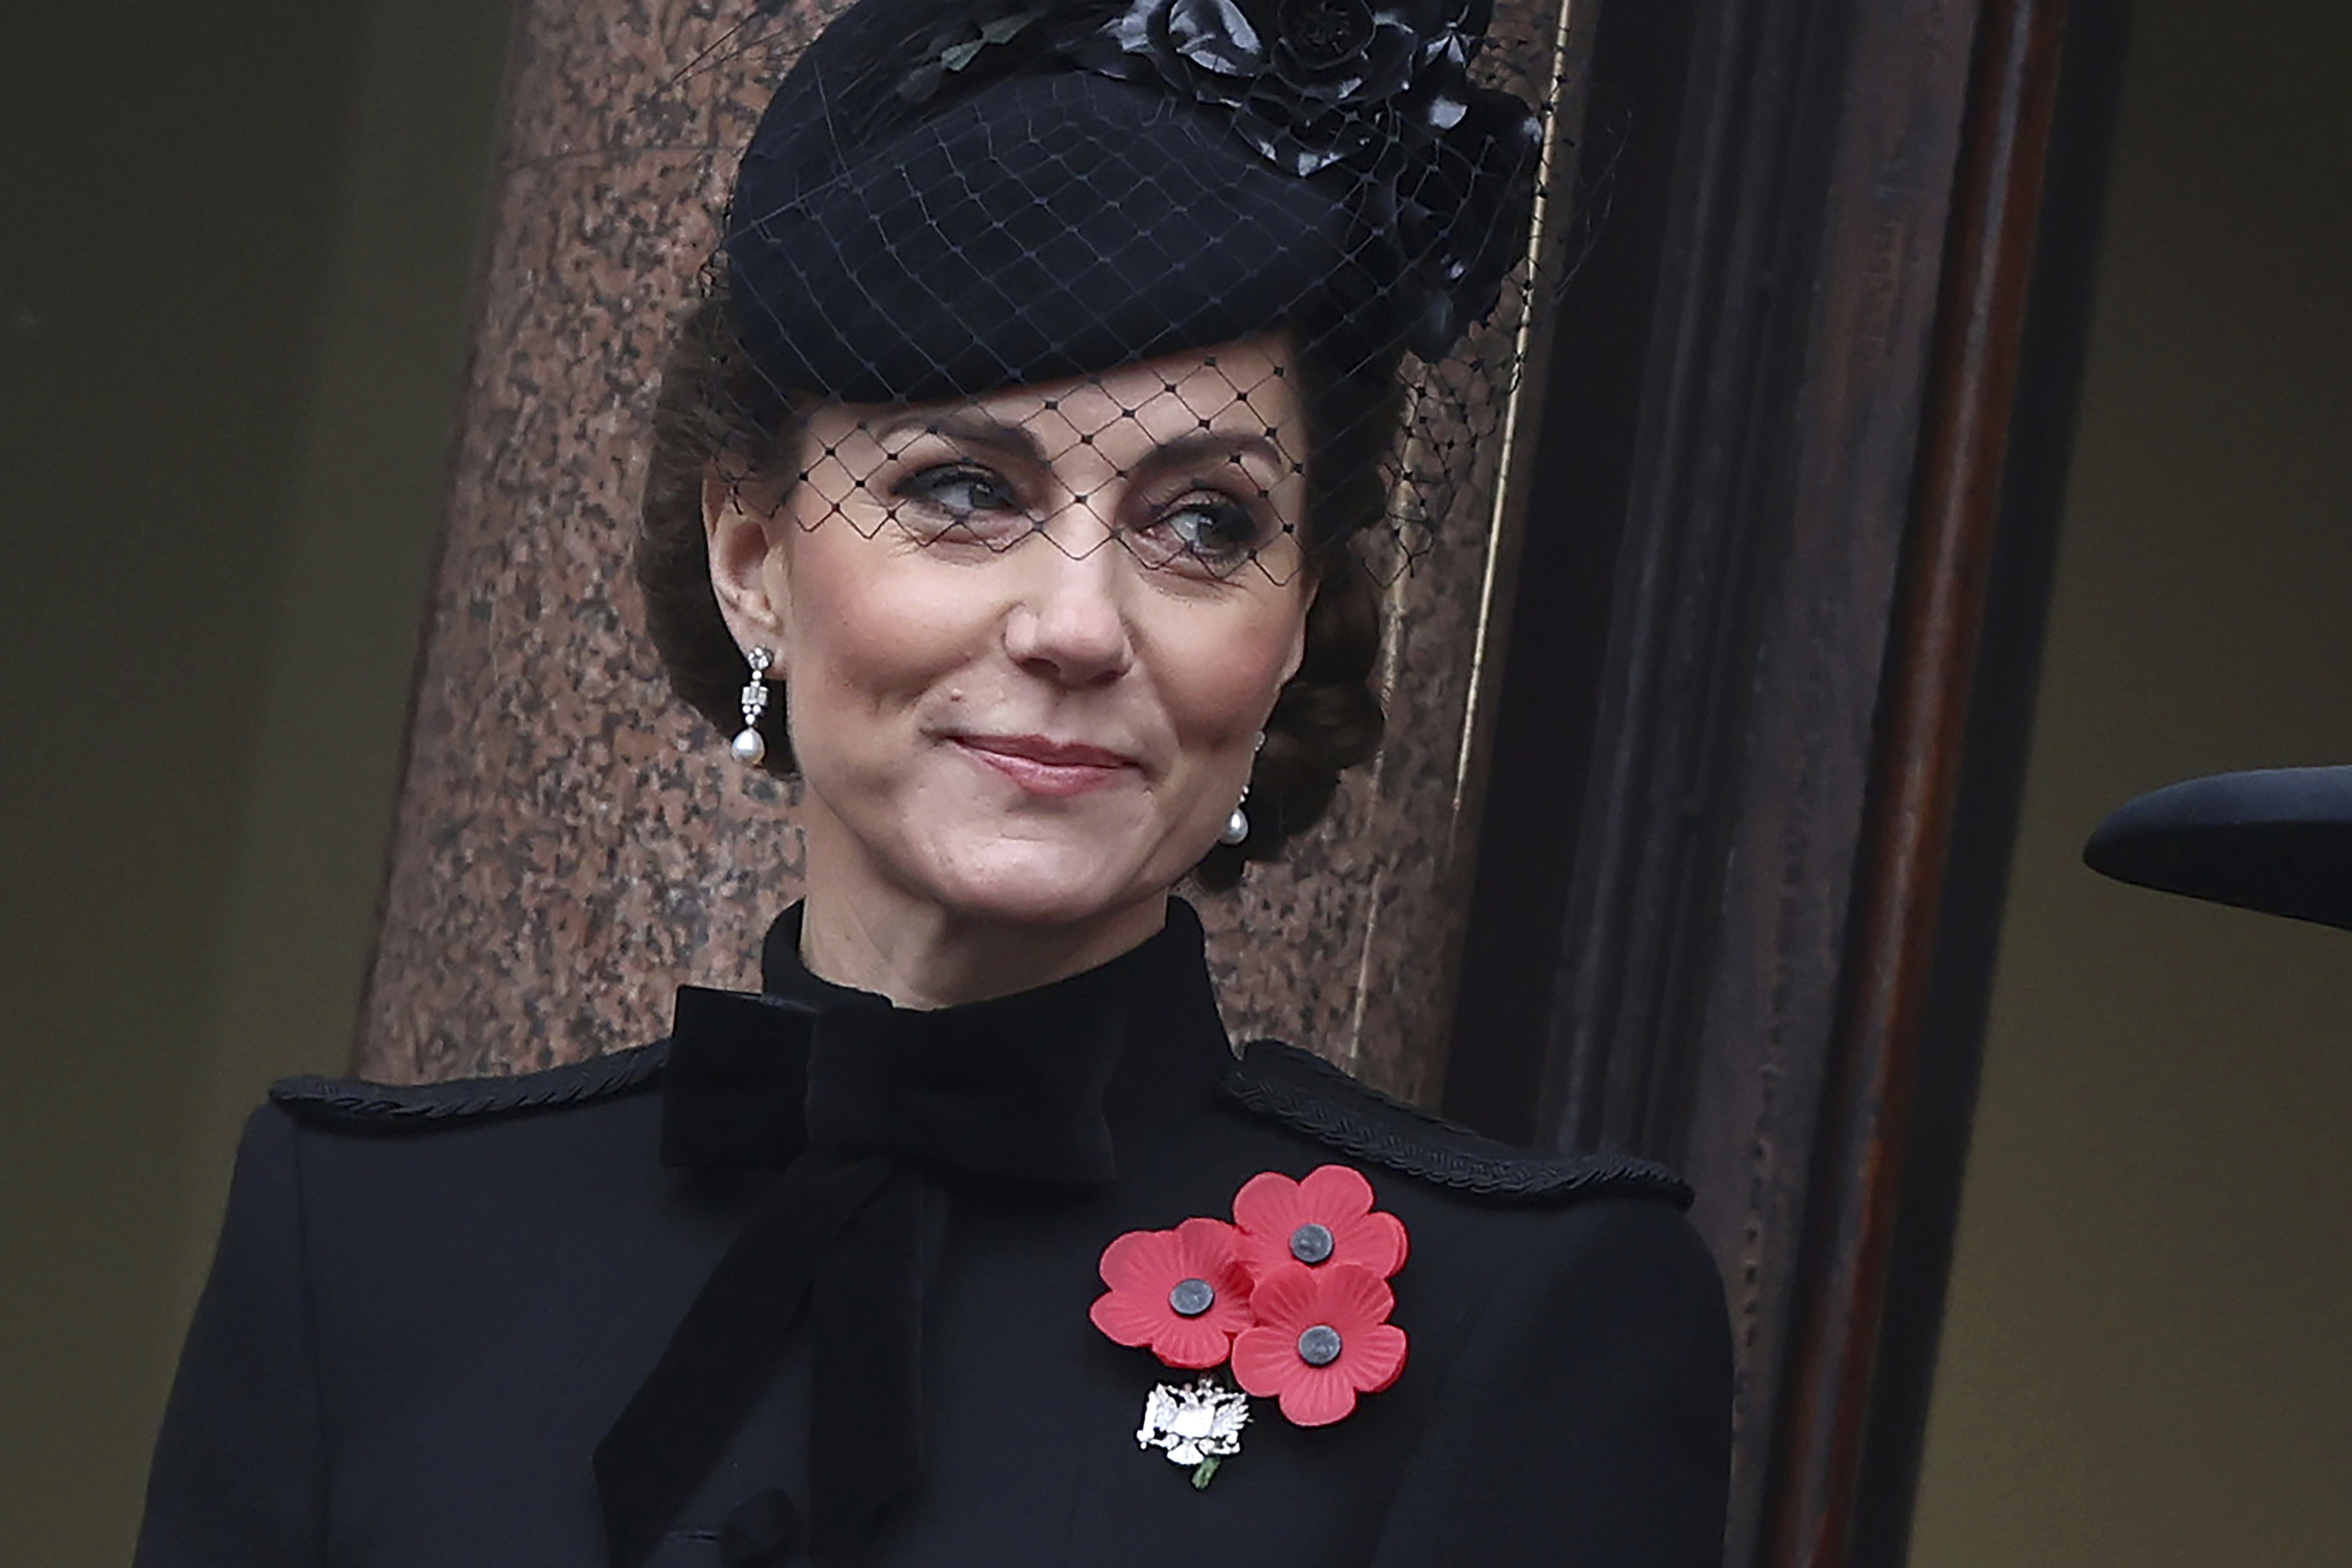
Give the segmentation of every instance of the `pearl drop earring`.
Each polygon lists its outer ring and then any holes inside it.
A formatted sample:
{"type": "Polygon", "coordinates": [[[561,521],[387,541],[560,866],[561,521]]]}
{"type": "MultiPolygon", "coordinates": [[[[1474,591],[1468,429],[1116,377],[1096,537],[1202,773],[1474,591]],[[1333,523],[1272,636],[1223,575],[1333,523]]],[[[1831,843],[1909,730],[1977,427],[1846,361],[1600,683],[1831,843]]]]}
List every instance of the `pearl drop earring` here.
{"type": "MultiPolygon", "coordinates": [[[[1246,840],[1251,830],[1251,824],[1245,809],[1249,792],[1246,783],[1243,796],[1232,811],[1219,835],[1219,842],[1229,847],[1237,847],[1246,840]]],[[[1262,751],[1265,737],[1262,730],[1255,737],[1254,752],[1262,751]]]]}
{"type": "Polygon", "coordinates": [[[739,698],[744,726],[730,741],[731,755],[747,765],[756,765],[763,760],[767,746],[758,726],[770,699],[764,676],[774,661],[771,651],[763,647],[753,647],[746,656],[751,673],[739,698]]]}

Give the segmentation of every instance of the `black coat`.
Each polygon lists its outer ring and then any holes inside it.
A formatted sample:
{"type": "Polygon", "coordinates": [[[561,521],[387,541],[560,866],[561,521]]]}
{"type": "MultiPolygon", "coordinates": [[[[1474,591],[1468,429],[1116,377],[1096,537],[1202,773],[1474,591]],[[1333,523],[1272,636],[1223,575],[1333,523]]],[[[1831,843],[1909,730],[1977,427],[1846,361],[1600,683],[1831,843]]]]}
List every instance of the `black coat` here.
{"type": "Polygon", "coordinates": [[[793,961],[790,920],[771,938],[766,987],[803,1006],[687,992],[676,1040],[524,1078],[405,1089],[307,1079],[278,1085],[246,1132],[221,1247],[186,1348],[153,1461],[142,1568],[591,1568],[611,1559],[605,1514],[618,1507],[659,1566],[805,1561],[814,1516],[871,1482],[884,1503],[838,1556],[884,1568],[1315,1568],[1328,1564],[1716,1568],[1725,1496],[1730,1373],[1722,1291],[1671,1177],[1637,1161],[1527,1159],[1431,1121],[1284,1046],[1256,1046],[1236,1069],[1216,1016],[1192,914],[1178,903],[1162,935],[1102,970],[1017,998],[917,1016],[814,981],[793,961]],[[1292,1427],[1262,1398],[1235,1455],[1204,1490],[1135,1436],[1147,1392],[1181,1377],[1089,1322],[1102,1248],[1120,1233],[1226,1215],[1244,1179],[1340,1163],[1359,1169],[1411,1236],[1391,1319],[1411,1339],[1402,1377],[1332,1426],[1292,1427]],[[763,1198],[810,1172],[880,1173],[836,1239],[773,1240],[803,1220],[763,1198]],[[972,1061],[1016,1062],[1011,1100],[968,1075],[972,1061]],[[829,1047],[846,1004],[868,1023],[857,1053],[829,1047]],[[772,1259],[799,1244],[818,1261],[813,1288],[772,1259]],[[765,1087],[737,1070],[782,1061],[793,1068],[765,1087]],[[627,1410],[637,1429],[595,1453],[627,1410]]]}

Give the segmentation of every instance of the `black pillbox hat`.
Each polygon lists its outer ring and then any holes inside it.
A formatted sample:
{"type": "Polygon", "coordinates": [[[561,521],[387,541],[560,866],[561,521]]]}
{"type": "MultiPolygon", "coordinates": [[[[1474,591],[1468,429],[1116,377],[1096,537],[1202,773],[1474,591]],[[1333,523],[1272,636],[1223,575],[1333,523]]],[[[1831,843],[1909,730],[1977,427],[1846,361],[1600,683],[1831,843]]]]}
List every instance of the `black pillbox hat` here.
{"type": "Polygon", "coordinates": [[[1485,0],[1429,0],[1408,11],[1372,9],[1362,1],[1034,0],[863,0],[828,25],[781,82],[740,164],[722,241],[736,335],[772,388],[859,402],[931,402],[1076,376],[1278,330],[1334,371],[1391,363],[1403,347],[1430,361],[1489,310],[1528,235],[1539,121],[1526,103],[1471,81],[1465,64],[1483,44],[1485,0]]]}
{"type": "Polygon", "coordinates": [[[1072,70],[1008,79],[864,142],[845,143],[834,124],[832,82],[803,66],[788,78],[761,125],[738,179],[726,244],[737,332],[751,358],[777,386],[861,403],[937,400],[1056,380],[1287,326],[1328,332],[1329,316],[1357,273],[1349,209],[1322,190],[1267,164],[1211,116],[1150,88],[1072,70]]]}

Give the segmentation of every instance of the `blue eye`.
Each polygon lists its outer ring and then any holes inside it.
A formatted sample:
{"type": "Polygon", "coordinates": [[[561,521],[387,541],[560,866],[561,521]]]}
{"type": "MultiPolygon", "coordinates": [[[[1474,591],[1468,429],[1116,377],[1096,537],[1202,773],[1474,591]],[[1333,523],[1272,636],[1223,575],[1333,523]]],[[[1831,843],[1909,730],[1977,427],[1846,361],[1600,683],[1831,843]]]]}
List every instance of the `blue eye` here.
{"type": "Polygon", "coordinates": [[[1154,564],[1188,565],[1221,576],[1226,575],[1251,557],[1262,542],[1265,529],[1257,513],[1232,498],[1219,494],[1195,492],[1160,514],[1150,525],[1136,531],[1136,543],[1145,559],[1154,564]]]}
{"type": "Polygon", "coordinates": [[[933,466],[906,478],[892,489],[895,497],[917,502],[945,515],[950,522],[961,522],[989,514],[1019,513],[1022,503],[1011,486],[993,471],[968,464],[953,463],[933,466]]]}

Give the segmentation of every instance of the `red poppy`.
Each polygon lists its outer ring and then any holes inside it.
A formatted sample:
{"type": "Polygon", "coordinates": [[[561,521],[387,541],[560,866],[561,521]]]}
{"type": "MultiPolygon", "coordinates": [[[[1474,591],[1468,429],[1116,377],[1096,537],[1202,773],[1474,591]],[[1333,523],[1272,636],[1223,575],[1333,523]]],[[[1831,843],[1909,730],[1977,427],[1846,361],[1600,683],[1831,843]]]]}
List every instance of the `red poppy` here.
{"type": "Polygon", "coordinates": [[[1318,1270],[1347,1263],[1365,1268],[1380,1279],[1393,1276],[1405,1263],[1409,1244],[1403,1225],[1394,1215],[1373,1211],[1374,1194],[1367,1178],[1349,1167],[1328,1163],[1297,1182],[1273,1171],[1252,1177],[1237,1193],[1232,1210],[1241,1233],[1239,1256],[1255,1279],[1264,1279],[1282,1266],[1295,1262],[1318,1270]]]}
{"type": "Polygon", "coordinates": [[[1122,1346],[1147,1346],[1167,1365],[1197,1371],[1216,1367],[1229,1357],[1234,1335],[1251,1325],[1251,1280],[1236,1258],[1237,1232],[1222,1221],[1197,1217],[1184,1220],[1172,1231],[1131,1231],[1114,1239],[1102,1255],[1098,1271],[1108,1290],[1093,1303],[1088,1315],[1098,1329],[1122,1346]]]}
{"type": "Polygon", "coordinates": [[[1407,1352],[1407,1335],[1386,1321],[1394,1304],[1388,1284],[1370,1268],[1348,1262],[1316,1268],[1288,1262],[1260,1279],[1250,1302],[1257,1323],[1234,1341],[1231,1368],[1236,1383],[1250,1394],[1278,1397],[1283,1415],[1298,1426],[1318,1426],[1337,1422],[1353,1412],[1360,1394],[1385,1391],[1401,1376],[1407,1352]]]}

